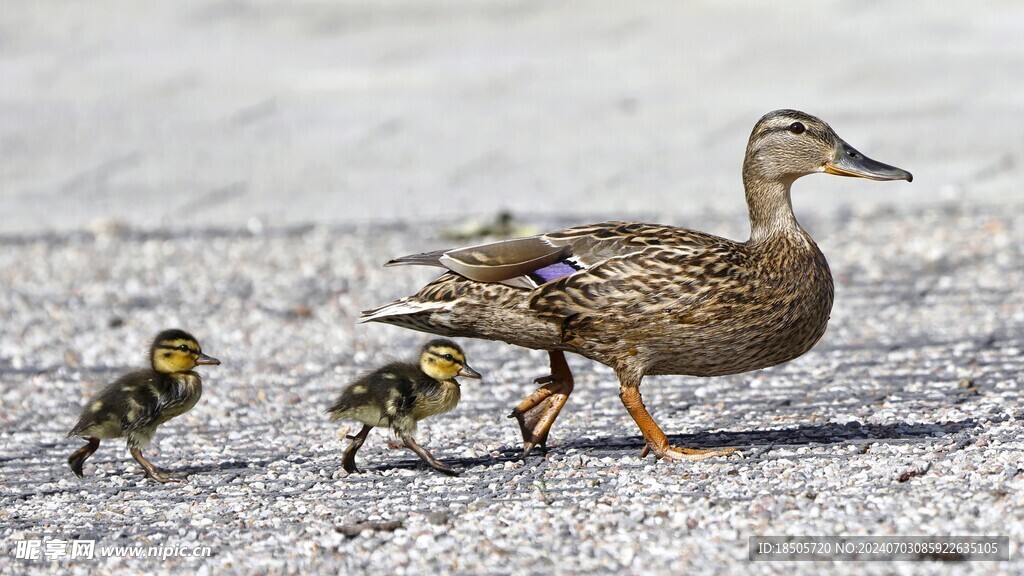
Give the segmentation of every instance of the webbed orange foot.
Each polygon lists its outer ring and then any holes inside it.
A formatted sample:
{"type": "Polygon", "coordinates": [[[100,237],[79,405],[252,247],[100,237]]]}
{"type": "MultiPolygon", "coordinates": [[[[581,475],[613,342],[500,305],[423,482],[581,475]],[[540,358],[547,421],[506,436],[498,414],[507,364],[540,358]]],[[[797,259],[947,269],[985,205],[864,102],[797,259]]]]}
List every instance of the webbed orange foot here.
{"type": "Polygon", "coordinates": [[[677,461],[688,460],[692,461],[725,455],[735,452],[736,448],[710,449],[679,448],[671,446],[667,437],[651,416],[644,405],[639,390],[639,383],[642,377],[636,373],[623,370],[619,372],[620,380],[620,398],[642,433],[646,443],[640,454],[641,459],[653,451],[660,458],[677,461]]]}
{"type": "Polygon", "coordinates": [[[536,379],[535,383],[544,384],[518,404],[508,417],[517,419],[523,439],[523,457],[527,457],[537,445],[545,449],[550,429],[574,388],[574,382],[563,353],[559,351],[550,351],[549,356],[552,371],[551,375],[536,379]]]}
{"type": "MultiPolygon", "coordinates": [[[[737,452],[737,448],[709,449],[679,448],[667,445],[659,450],[653,450],[657,457],[677,461],[687,460],[692,461],[697,461],[719,456],[723,456],[737,452]]],[[[647,456],[652,450],[649,445],[645,445],[640,454],[641,459],[647,456]]]]}
{"type": "Polygon", "coordinates": [[[186,478],[183,477],[169,476],[159,471],[154,472],[152,473],[147,471],[146,475],[151,479],[157,482],[162,483],[171,483],[186,482],[186,478]]]}

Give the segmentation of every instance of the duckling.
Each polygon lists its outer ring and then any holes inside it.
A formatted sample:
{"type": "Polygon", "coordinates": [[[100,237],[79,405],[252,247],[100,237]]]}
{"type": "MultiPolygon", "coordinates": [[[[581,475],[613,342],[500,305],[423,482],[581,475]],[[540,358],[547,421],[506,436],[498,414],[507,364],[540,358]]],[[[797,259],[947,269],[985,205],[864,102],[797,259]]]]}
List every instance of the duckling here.
{"type": "Polygon", "coordinates": [[[331,420],[346,419],[356,420],[365,424],[359,433],[348,437],[352,442],[343,455],[343,469],[350,473],[356,473],[355,455],[374,426],[389,426],[401,440],[427,464],[444,474],[459,475],[456,470],[438,461],[415,441],[414,436],[418,422],[428,417],[448,412],[455,408],[460,399],[460,386],[454,377],[459,376],[480,380],[481,375],[467,364],[465,353],[456,343],[446,339],[434,339],[421,348],[418,364],[406,362],[393,362],[362,376],[347,386],[327,412],[331,415],[331,420]]]}
{"type": "Polygon", "coordinates": [[[151,368],[126,373],[92,397],[83,409],[77,423],[66,436],[82,436],[88,443],[71,454],[66,461],[77,476],[83,477],[83,464],[99,447],[101,439],[126,438],[130,453],[142,467],[148,477],[160,483],[166,483],[175,480],[162,473],[142,455],[142,448],[148,446],[158,426],[191,409],[202,396],[202,382],[200,376],[191,369],[198,365],[219,365],[220,361],[203,353],[197,340],[187,332],[179,329],[170,329],[159,333],[151,344],[149,353],[151,368]]]}

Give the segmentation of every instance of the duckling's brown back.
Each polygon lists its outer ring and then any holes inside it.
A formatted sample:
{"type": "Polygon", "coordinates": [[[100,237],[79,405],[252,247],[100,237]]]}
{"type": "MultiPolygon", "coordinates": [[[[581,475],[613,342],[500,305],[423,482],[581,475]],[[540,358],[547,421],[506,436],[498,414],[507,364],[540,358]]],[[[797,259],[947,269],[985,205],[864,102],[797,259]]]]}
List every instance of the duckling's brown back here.
{"type": "Polygon", "coordinates": [[[360,377],[345,387],[333,405],[327,410],[331,415],[332,420],[347,418],[358,420],[372,426],[389,426],[396,415],[405,414],[411,411],[415,400],[415,388],[420,381],[430,380],[416,365],[400,362],[393,362],[360,377]]]}
{"type": "Polygon", "coordinates": [[[191,407],[198,398],[189,398],[195,394],[201,394],[201,387],[194,390],[184,386],[178,386],[173,376],[148,369],[126,373],[93,396],[85,406],[76,424],[68,434],[69,437],[78,435],[105,438],[115,438],[127,435],[131,437],[135,431],[143,431],[142,437],[137,440],[144,444],[153,431],[145,429],[153,428],[191,407]]]}

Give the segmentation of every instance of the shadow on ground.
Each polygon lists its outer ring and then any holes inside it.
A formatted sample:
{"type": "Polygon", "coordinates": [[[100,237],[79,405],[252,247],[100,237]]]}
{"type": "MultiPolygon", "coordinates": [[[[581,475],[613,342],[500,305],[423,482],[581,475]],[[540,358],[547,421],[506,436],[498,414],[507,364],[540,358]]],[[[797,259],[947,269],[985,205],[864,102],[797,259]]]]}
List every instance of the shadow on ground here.
{"type": "MultiPolygon", "coordinates": [[[[701,448],[738,448],[746,459],[759,459],[774,448],[784,446],[833,445],[882,443],[909,443],[948,438],[979,427],[977,420],[970,418],[955,422],[931,423],[861,424],[857,422],[804,425],[792,428],[758,431],[735,431],[670,435],[669,440],[675,446],[701,448]]],[[[592,457],[621,457],[625,455],[638,455],[645,445],[641,436],[583,438],[563,443],[555,442],[546,451],[550,454],[563,454],[570,449],[581,451],[592,457]]],[[[446,463],[462,468],[523,460],[520,448],[502,448],[500,455],[472,458],[445,459],[446,463]]],[[[363,471],[382,471],[390,469],[412,469],[425,468],[421,461],[410,459],[374,466],[360,466],[363,471]]],[[[537,448],[526,461],[544,455],[544,450],[537,448]]]]}

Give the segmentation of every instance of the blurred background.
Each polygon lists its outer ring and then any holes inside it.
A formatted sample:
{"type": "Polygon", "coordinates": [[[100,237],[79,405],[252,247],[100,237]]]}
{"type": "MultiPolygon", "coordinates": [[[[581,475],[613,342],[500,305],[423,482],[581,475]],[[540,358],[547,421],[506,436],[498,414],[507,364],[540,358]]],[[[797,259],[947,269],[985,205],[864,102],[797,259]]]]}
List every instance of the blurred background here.
{"type": "Polygon", "coordinates": [[[395,0],[276,2],[262,0],[180,1],[103,0],[85,3],[41,0],[4,3],[0,26],[0,235],[126,226],[142,230],[489,217],[503,209],[522,215],[649,217],[694,226],[693,215],[712,209],[745,217],[740,170],[746,138],[759,116],[775,108],[796,108],[820,116],[863,153],[914,172],[915,183],[876,185],[840,178],[807,178],[793,194],[798,216],[845,206],[1021,203],[1024,160],[1024,3],[1009,1],[959,3],[834,1],[749,2],[485,1],[395,0]]]}

